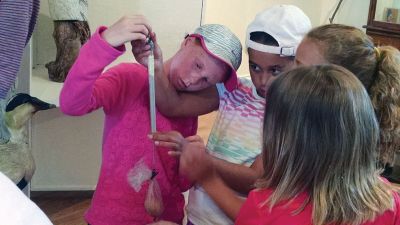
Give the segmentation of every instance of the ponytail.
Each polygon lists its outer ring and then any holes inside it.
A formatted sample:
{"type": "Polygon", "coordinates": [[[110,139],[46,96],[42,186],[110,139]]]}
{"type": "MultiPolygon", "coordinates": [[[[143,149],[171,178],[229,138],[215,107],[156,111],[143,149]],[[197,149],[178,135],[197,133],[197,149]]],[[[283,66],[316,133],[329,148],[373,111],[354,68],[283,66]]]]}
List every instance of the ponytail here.
{"type": "Polygon", "coordinates": [[[370,95],[380,127],[380,144],[379,148],[380,152],[380,162],[385,163],[394,164],[394,157],[395,153],[400,151],[400,52],[396,48],[389,46],[376,47],[375,49],[377,64],[376,72],[372,82],[368,91],[370,95]]]}
{"type": "Polygon", "coordinates": [[[319,45],[323,52],[324,57],[328,62],[342,66],[354,73],[362,83],[370,95],[381,130],[380,133],[380,144],[379,148],[380,154],[379,158],[381,163],[386,164],[393,164],[395,153],[400,151],[400,52],[396,48],[388,46],[379,47],[375,47],[372,39],[359,29],[351,26],[336,24],[329,24],[312,29],[305,37],[319,45]]]}

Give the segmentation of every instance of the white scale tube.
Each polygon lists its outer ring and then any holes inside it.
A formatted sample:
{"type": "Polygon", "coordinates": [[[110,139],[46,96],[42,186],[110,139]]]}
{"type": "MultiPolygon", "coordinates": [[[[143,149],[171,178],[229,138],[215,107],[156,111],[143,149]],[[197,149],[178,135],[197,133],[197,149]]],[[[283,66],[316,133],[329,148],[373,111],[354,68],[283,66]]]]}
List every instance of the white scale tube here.
{"type": "Polygon", "coordinates": [[[150,113],[151,127],[151,131],[152,133],[156,132],[156,120],[155,91],[155,81],[154,74],[155,76],[154,67],[154,55],[153,53],[154,49],[154,45],[152,41],[150,41],[151,51],[150,55],[148,59],[148,63],[149,83],[149,87],[150,107],[150,113]]]}

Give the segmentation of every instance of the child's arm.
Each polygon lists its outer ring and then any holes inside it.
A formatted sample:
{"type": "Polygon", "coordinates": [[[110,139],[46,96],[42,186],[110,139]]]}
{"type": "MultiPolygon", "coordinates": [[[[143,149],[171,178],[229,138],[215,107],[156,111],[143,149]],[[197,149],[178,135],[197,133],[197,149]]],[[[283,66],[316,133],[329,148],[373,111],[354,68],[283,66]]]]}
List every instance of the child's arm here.
{"type": "Polygon", "coordinates": [[[197,116],[209,113],[213,111],[218,109],[219,105],[219,97],[217,88],[215,85],[199,91],[195,92],[177,92],[174,88],[169,82],[166,76],[156,74],[155,78],[156,90],[156,99],[157,109],[163,114],[170,117],[188,117],[197,116]]]}
{"type": "Polygon", "coordinates": [[[223,181],[216,173],[212,173],[209,178],[197,181],[207,193],[219,207],[231,220],[235,221],[240,210],[242,206],[245,201],[245,198],[241,198],[236,195],[223,181]]]}
{"type": "Polygon", "coordinates": [[[263,169],[262,158],[259,154],[256,159],[250,167],[242,165],[232,163],[213,157],[213,164],[217,172],[226,184],[233,189],[238,192],[246,195],[254,188],[254,184],[263,174],[263,169]]]}
{"type": "Polygon", "coordinates": [[[180,158],[180,173],[184,175],[189,179],[198,183],[224,212],[230,219],[235,220],[245,199],[239,197],[225,184],[216,171],[213,165],[212,158],[206,151],[205,146],[200,137],[193,136],[187,138],[188,142],[183,145],[182,152],[180,158]]]}
{"type": "Polygon", "coordinates": [[[225,213],[228,216],[234,221],[245,199],[240,198],[226,185],[217,172],[214,166],[212,156],[206,153],[206,148],[200,136],[192,136],[184,139],[174,131],[169,132],[160,132],[154,133],[151,137],[155,142],[156,145],[171,148],[170,155],[180,157],[180,173],[190,180],[199,184],[225,213]]]}
{"type": "Polygon", "coordinates": [[[117,98],[123,90],[124,80],[127,77],[116,76],[124,72],[122,68],[114,68],[100,76],[105,67],[113,61],[125,51],[124,43],[132,39],[144,39],[150,30],[149,26],[143,17],[139,16],[132,17],[124,17],[107,29],[104,27],[99,28],[90,40],[81,48],[80,53],[73,66],[70,70],[61,92],[60,97],[60,107],[63,112],[70,115],[82,115],[101,107],[107,108],[106,106],[117,102],[122,99],[117,98]]]}
{"type": "MultiPolygon", "coordinates": [[[[209,113],[218,109],[219,103],[219,97],[216,85],[207,88],[196,92],[177,92],[175,88],[172,86],[164,72],[162,54],[159,46],[158,46],[156,37],[152,33],[152,38],[155,47],[154,51],[155,67],[156,102],[158,110],[163,114],[170,117],[197,116],[209,113]]],[[[132,43],[132,51],[135,57],[136,61],[146,66],[148,62],[147,60],[150,53],[148,48],[144,42],[136,41],[132,43]]]]}
{"type": "MultiPolygon", "coordinates": [[[[254,187],[255,181],[263,175],[263,171],[262,156],[258,155],[253,163],[250,167],[245,166],[228,162],[209,155],[209,159],[212,160],[213,167],[220,177],[229,187],[238,192],[247,195],[254,187]]],[[[172,151],[169,152],[170,155],[179,156],[183,149],[182,149],[187,140],[182,137],[182,135],[175,131],[171,131],[167,132],[160,132],[154,133],[151,137],[155,142],[155,144],[163,147],[170,148],[172,151]]],[[[193,142],[202,142],[201,138],[198,136],[194,136],[189,139],[193,142]],[[197,137],[197,139],[193,138],[197,137]]]]}

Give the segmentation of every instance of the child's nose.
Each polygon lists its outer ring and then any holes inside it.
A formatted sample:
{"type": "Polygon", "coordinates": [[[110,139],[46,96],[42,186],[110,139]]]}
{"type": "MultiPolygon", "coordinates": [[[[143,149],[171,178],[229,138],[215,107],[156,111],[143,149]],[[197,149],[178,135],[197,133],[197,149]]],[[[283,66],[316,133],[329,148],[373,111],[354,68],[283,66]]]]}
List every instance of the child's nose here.
{"type": "Polygon", "coordinates": [[[193,85],[197,83],[198,81],[199,83],[200,77],[199,75],[191,74],[183,78],[182,80],[187,88],[188,87],[191,85],[193,85]]]}
{"type": "Polygon", "coordinates": [[[269,72],[264,72],[264,73],[261,77],[261,82],[264,86],[265,85],[269,82],[271,76],[267,73],[269,72]]]}

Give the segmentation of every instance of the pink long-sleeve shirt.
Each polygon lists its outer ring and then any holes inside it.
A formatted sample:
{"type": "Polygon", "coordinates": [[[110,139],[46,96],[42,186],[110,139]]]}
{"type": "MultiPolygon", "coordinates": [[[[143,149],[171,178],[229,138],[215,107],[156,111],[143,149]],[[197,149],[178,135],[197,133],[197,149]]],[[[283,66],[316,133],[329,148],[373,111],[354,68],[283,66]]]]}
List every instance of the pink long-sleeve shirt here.
{"type": "MultiPolygon", "coordinates": [[[[101,38],[101,32],[107,28],[101,27],[85,45],[81,48],[79,56],[70,71],[64,84],[60,97],[60,105],[62,112],[69,115],[78,116],[85,114],[102,107],[106,115],[104,125],[101,170],[96,190],[93,197],[91,206],[85,215],[86,221],[92,225],[141,225],[149,223],[154,220],[145,212],[144,203],[148,186],[146,181],[138,193],[128,184],[127,175],[130,169],[142,158],[150,168],[153,158],[153,142],[146,137],[150,132],[148,72],[146,68],[141,65],[133,63],[126,63],[118,65],[103,73],[104,68],[113,61],[125,51],[125,47],[114,48],[101,38]]],[[[190,184],[178,174],[179,161],[167,154],[168,149],[157,148],[156,153],[155,167],[158,172],[156,177],[161,189],[165,211],[160,219],[181,223],[183,216],[184,199],[181,193],[189,188],[190,184]]],[[[183,118],[175,119],[167,118],[157,111],[157,129],[161,131],[176,130],[186,136],[195,134],[197,129],[197,118],[183,118]]]]}

